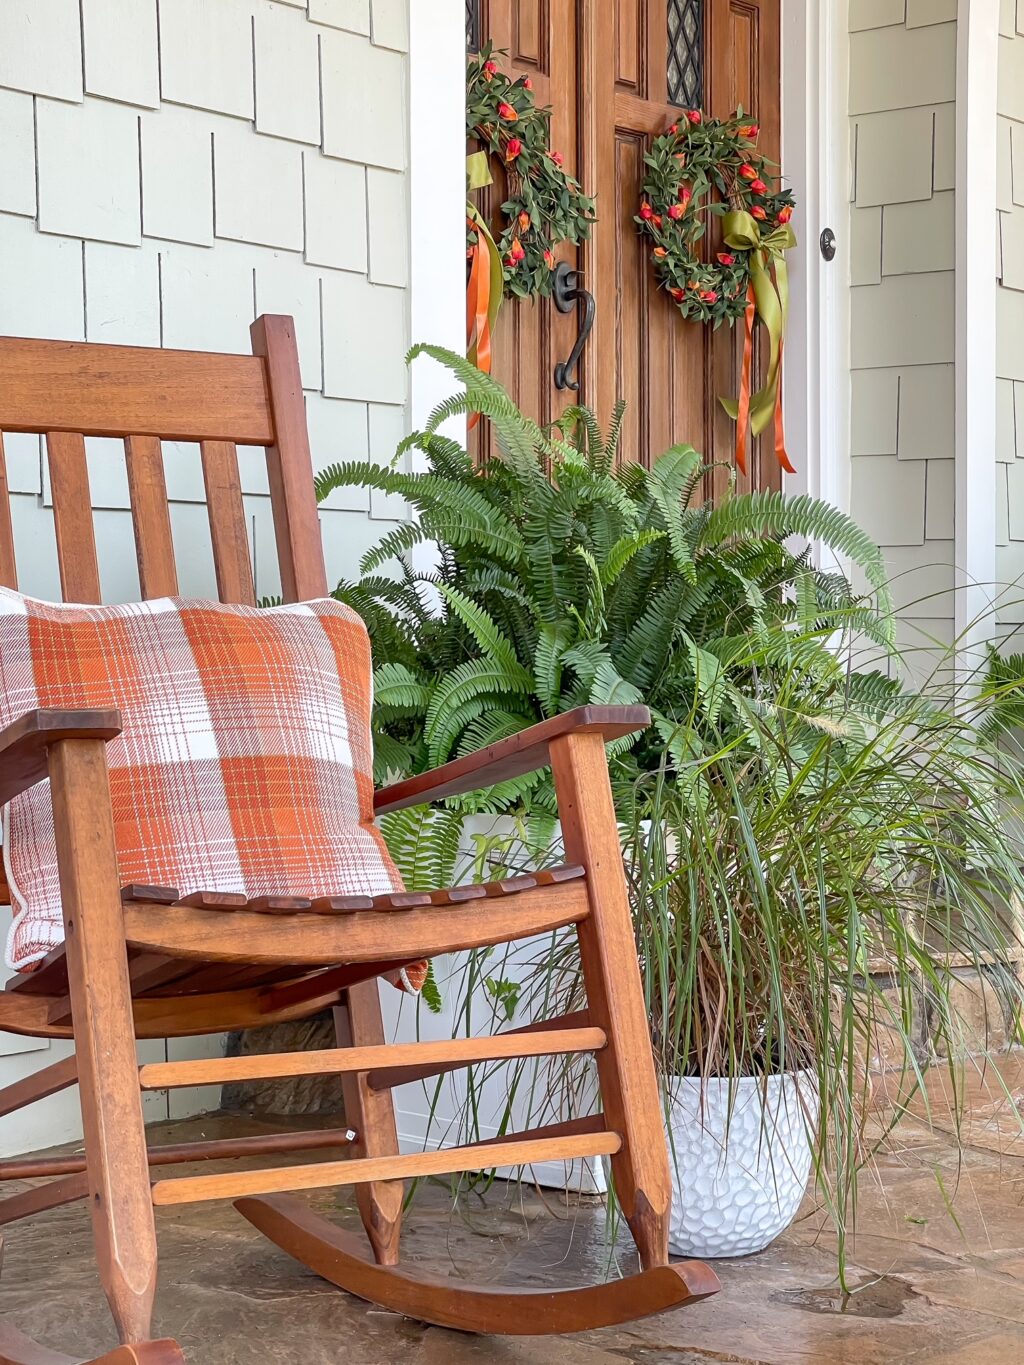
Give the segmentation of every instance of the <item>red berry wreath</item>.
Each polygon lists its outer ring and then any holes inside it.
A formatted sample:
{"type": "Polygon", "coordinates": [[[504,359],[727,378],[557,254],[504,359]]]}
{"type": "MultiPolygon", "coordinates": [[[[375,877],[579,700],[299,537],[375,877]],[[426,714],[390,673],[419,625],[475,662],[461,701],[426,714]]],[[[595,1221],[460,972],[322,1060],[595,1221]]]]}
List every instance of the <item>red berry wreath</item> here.
{"type": "Polygon", "coordinates": [[[689,110],[655,141],[645,159],[648,168],[636,222],[653,243],[652,259],[659,284],[673,297],[684,317],[720,326],[723,321],[732,323],[745,315],[754,252],[749,234],[743,236],[744,246],[730,245],[729,220],[725,225],[723,248],[709,260],[705,244],[714,218],[740,213],[750,214],[762,237],[790,222],[796,205],[791,191],[782,187],[768,160],[755,150],[759,128],[739,111],[731,120],[707,118],[698,110],[689,110]]]}

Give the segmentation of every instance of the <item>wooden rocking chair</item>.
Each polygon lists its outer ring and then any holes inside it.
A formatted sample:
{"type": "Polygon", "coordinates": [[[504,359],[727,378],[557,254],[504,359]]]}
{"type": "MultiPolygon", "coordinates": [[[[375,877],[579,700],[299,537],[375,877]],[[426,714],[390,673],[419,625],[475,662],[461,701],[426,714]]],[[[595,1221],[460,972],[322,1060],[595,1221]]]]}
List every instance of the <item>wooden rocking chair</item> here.
{"type": "MultiPolygon", "coordinates": [[[[255,1226],[322,1276],[360,1297],[431,1323],[481,1333],[561,1333],[628,1321],[710,1295],[720,1287],[713,1272],[698,1262],[670,1264],[667,1241],[670,1171],[604,749],[604,742],[644,727],[650,719],[642,707],[590,707],[553,719],[481,752],[376,794],[377,813],[428,802],[552,765],[568,866],[511,881],[418,894],[338,898],[313,905],[297,897],[238,903],[238,897],[119,885],[104,744],[120,731],[118,712],[36,711],[0,733],[0,802],[50,777],[67,943],[0,993],[0,1029],[75,1042],[75,1055],[0,1091],[0,1115],[79,1084],[86,1155],[0,1162],[0,1179],[52,1178],[0,1202],[0,1225],[76,1200],[89,1200],[100,1277],[122,1345],[98,1359],[113,1365],[169,1365],[184,1359],[176,1342],[150,1340],[157,1265],[154,1207],[230,1197],[255,1226]],[[639,1250],[641,1273],[607,1285],[552,1292],[478,1288],[398,1268],[404,1178],[599,1155],[610,1156],[618,1198],[639,1250]],[[585,1012],[490,1038],[385,1046],[376,977],[416,958],[516,940],[571,924],[577,927],[589,1003],[585,1012]],[[605,1106],[602,1115],[452,1150],[400,1155],[390,1088],[485,1060],[594,1052],[605,1106]],[[343,1147],[347,1130],[189,1144],[147,1150],[140,1097],[147,1090],[328,1072],[343,1073],[352,1158],[152,1181],[150,1168],[198,1160],[343,1147]],[[336,1014],[338,1050],[138,1065],[134,1040],[216,1033],[308,1017],[332,1005],[336,1014]],[[287,1192],[354,1184],[371,1254],[287,1192]]],[[[286,601],[314,599],[327,593],[293,323],[270,315],[252,325],[253,357],[0,338],[0,431],[46,434],[62,594],[68,602],[101,600],[83,436],[124,437],[141,589],[146,599],[178,592],[160,439],[200,441],[219,596],[224,602],[253,603],[254,591],[235,443],[265,446],[281,576],[286,601]]],[[[73,1361],[0,1326],[0,1361],[7,1365],[73,1365],[73,1361]]],[[[0,438],[0,584],[17,587],[7,481],[0,438]]]]}

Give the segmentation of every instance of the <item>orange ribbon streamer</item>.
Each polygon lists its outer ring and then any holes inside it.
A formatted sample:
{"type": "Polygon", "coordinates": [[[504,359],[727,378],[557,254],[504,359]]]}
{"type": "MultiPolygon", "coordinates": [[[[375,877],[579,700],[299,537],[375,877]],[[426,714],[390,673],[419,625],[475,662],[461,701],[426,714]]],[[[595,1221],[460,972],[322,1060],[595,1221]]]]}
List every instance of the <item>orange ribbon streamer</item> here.
{"type": "MultiPolygon", "coordinates": [[[[489,255],[478,235],[476,242],[470,249],[471,264],[467,289],[467,353],[480,370],[490,374],[492,363],[490,317],[491,285],[491,275],[489,255]]],[[[470,415],[468,426],[471,431],[478,424],[480,417],[479,413],[470,415]]],[[[467,220],[472,229],[472,220],[467,220]]]]}
{"type": "Polygon", "coordinates": [[[796,470],[789,458],[785,440],[783,416],[783,362],[784,340],[780,340],[779,353],[777,388],[774,419],[775,437],[775,455],[781,467],[790,474],[795,474],[796,470]]]}
{"type": "MultiPolygon", "coordinates": [[[[747,302],[745,313],[745,333],[740,392],[738,402],[736,452],[736,465],[743,475],[747,475],[747,453],[750,430],[750,417],[753,359],[753,339],[757,305],[753,283],[748,286],[747,302]]],[[[792,474],[797,473],[788,455],[785,438],[783,411],[783,363],[784,341],[780,339],[777,384],[774,411],[774,450],[776,458],[783,470],[792,474]]]]}
{"type": "Polygon", "coordinates": [[[745,337],[740,390],[738,405],[736,449],[736,464],[742,474],[747,475],[747,449],[750,413],[753,356],[753,336],[757,305],[753,284],[751,281],[748,285],[747,300],[745,312],[745,337]]]}

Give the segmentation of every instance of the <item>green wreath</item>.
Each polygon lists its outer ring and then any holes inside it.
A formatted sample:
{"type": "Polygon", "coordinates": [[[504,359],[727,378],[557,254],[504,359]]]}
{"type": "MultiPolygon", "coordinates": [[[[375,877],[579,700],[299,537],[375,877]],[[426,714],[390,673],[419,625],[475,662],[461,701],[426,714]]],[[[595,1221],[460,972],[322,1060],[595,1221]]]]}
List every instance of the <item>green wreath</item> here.
{"type": "MultiPolygon", "coordinates": [[[[469,191],[491,184],[490,158],[497,157],[506,172],[508,197],[501,206],[502,221],[495,242],[502,269],[505,296],[522,298],[545,297],[551,294],[556,249],[564,241],[575,245],[588,238],[594,218],[595,199],[585,195],[579,182],[565,171],[562,154],[550,147],[551,110],[537,106],[529,76],[513,80],[498,67],[489,44],[467,64],[467,139],[478,141],[481,150],[468,158],[469,191]]],[[[471,211],[467,243],[471,250],[488,230],[479,214],[471,211]]]]}
{"type": "Polygon", "coordinates": [[[781,185],[770,161],[755,150],[759,127],[740,111],[728,121],[705,117],[700,110],[689,110],[654,142],[645,159],[647,170],[637,222],[642,232],[653,241],[652,260],[659,284],[674,299],[685,318],[714,324],[733,323],[745,314],[753,273],[796,243],[789,225],[796,205],[791,191],[781,185]],[[723,217],[722,246],[710,261],[702,246],[715,217],[723,217]]]}

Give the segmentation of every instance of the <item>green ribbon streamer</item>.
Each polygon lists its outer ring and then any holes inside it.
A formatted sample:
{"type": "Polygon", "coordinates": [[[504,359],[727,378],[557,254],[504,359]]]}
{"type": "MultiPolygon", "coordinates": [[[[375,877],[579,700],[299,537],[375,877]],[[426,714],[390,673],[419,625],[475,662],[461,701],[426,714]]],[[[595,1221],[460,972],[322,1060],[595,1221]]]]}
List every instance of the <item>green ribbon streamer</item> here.
{"type": "Polygon", "coordinates": [[[493,176],[491,175],[489,154],[482,150],[467,156],[466,166],[467,174],[467,188],[470,193],[493,184],[493,176]]]}
{"type": "MultiPolygon", "coordinates": [[[[797,245],[796,235],[789,224],[778,225],[764,235],[756,219],[746,210],[735,210],[723,216],[724,244],[734,250],[751,252],[751,282],[754,291],[757,313],[769,334],[770,352],[766,384],[751,399],[750,416],[752,433],[759,436],[774,418],[780,373],[781,347],[788,318],[789,304],[788,269],[784,253],[797,245]]],[[[739,406],[737,400],[719,399],[732,420],[738,420],[739,406]]]]}

